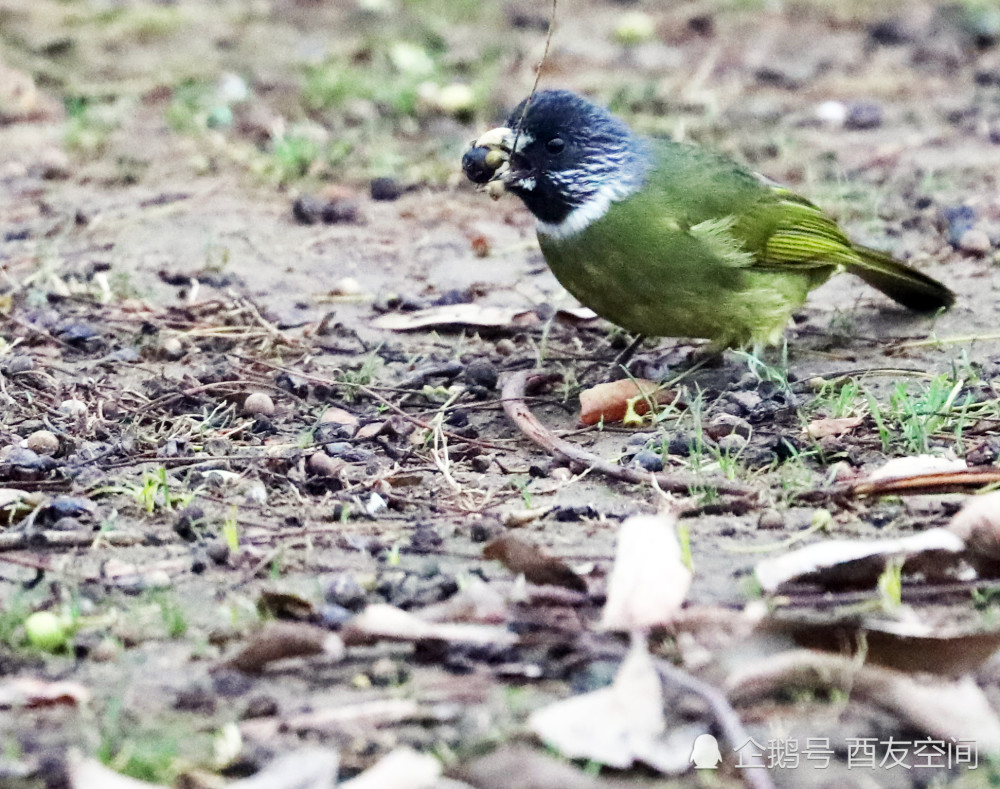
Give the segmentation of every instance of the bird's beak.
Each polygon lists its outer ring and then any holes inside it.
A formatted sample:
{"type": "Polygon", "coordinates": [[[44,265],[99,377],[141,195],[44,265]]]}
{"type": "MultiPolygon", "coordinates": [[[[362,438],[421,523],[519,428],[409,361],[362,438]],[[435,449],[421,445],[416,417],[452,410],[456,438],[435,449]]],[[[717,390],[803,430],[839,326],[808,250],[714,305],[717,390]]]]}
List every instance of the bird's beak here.
{"type": "Polygon", "coordinates": [[[492,198],[496,199],[505,192],[504,176],[509,168],[509,162],[516,136],[513,130],[505,127],[498,127],[488,131],[475,140],[463,158],[463,168],[467,176],[476,183],[485,185],[492,198]]]}
{"type": "Polygon", "coordinates": [[[474,142],[474,146],[487,148],[502,151],[508,154],[512,152],[515,138],[515,134],[513,130],[506,127],[497,127],[486,132],[474,142]]]}

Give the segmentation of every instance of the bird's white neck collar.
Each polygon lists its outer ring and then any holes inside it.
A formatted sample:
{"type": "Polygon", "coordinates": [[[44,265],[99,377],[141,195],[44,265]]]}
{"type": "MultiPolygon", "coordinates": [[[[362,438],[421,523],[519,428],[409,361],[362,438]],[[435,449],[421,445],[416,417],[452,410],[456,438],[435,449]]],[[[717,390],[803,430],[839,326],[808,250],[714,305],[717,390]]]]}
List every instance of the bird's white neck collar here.
{"type": "Polygon", "coordinates": [[[613,203],[623,200],[637,192],[639,185],[605,184],[585,202],[574,209],[560,222],[546,222],[539,219],[536,223],[536,232],[552,240],[566,240],[581,233],[594,222],[604,217],[613,203]]]}

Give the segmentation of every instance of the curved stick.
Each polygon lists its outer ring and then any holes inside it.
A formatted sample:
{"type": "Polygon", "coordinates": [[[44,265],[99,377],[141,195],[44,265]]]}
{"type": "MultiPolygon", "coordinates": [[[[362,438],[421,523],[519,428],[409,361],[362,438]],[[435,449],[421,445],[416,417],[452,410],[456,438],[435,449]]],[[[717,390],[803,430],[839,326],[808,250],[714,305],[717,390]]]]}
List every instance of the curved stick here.
{"type": "Polygon", "coordinates": [[[502,389],[501,401],[506,414],[528,438],[554,456],[575,465],[582,466],[615,479],[633,483],[648,484],[654,481],[662,491],[690,495],[691,489],[706,485],[715,488],[720,494],[745,497],[754,493],[753,489],[744,484],[730,480],[706,480],[690,473],[678,471],[652,473],[614,464],[556,436],[541,423],[530,410],[524,400],[529,385],[540,383],[548,379],[547,375],[534,371],[516,371],[506,381],[502,389]]]}

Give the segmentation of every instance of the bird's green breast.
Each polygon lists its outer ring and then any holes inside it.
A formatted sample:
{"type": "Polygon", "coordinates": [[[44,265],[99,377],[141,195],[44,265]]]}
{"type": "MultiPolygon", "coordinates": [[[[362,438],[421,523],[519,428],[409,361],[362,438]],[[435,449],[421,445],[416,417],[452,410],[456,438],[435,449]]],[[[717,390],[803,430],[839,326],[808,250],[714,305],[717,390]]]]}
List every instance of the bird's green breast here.
{"type": "Polygon", "coordinates": [[[540,247],[555,276],[577,299],[603,317],[632,332],[655,336],[705,338],[722,347],[777,342],[793,311],[804,302],[809,290],[828,277],[834,266],[795,272],[757,266],[758,252],[770,231],[767,207],[770,190],[727,160],[681,146],[670,146],[642,190],[630,197],[612,204],[606,214],[575,235],[559,239],[539,233],[540,247]]]}

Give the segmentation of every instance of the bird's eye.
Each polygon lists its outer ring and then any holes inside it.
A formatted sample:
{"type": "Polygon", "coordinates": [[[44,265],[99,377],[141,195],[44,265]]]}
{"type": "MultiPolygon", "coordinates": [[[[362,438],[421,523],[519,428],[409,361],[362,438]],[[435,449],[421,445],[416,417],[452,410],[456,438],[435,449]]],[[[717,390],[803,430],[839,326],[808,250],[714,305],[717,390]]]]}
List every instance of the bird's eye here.
{"type": "Polygon", "coordinates": [[[550,154],[560,154],[565,148],[565,141],[559,137],[554,137],[546,142],[546,148],[550,154]]]}

